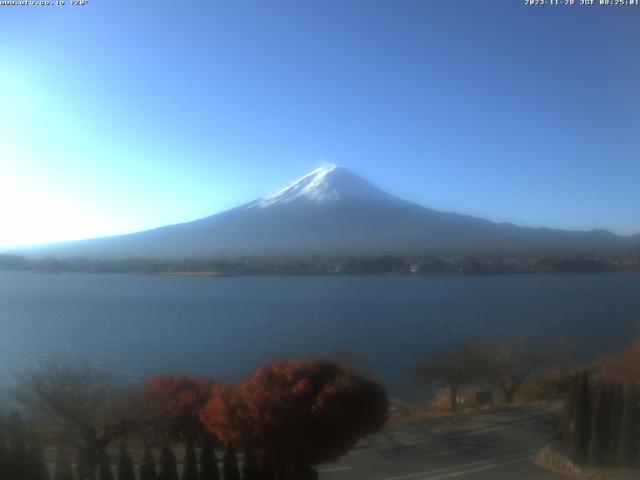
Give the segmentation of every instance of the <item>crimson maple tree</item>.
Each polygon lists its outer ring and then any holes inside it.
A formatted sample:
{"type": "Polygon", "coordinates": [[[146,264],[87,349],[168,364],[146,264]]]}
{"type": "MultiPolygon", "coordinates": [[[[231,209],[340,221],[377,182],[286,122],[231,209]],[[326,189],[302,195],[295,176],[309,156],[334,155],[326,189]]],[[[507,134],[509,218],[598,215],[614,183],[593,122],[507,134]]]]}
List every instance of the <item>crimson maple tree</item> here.
{"type": "Polygon", "coordinates": [[[248,380],[235,389],[228,387],[216,389],[199,415],[205,426],[222,440],[236,448],[251,448],[261,469],[278,472],[278,478],[299,478],[314,465],[330,461],[348,452],[358,439],[379,430],[387,419],[388,401],[384,388],[379,384],[351,371],[339,364],[324,360],[305,361],[281,361],[262,367],[248,380]]]}

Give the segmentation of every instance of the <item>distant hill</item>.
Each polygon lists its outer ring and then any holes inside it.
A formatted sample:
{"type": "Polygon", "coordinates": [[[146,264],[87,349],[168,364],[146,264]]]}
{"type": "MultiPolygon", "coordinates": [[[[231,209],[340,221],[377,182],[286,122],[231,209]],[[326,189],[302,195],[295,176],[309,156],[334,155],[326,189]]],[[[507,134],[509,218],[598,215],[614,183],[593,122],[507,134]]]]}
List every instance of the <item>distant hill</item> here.
{"type": "Polygon", "coordinates": [[[231,210],[192,222],[168,226],[138,233],[29,248],[20,253],[41,256],[115,258],[135,257],[150,258],[182,258],[189,257],[336,254],[441,254],[561,251],[580,252],[613,252],[640,246],[640,235],[623,237],[604,230],[574,231],[522,227],[507,223],[495,223],[481,218],[437,211],[403,200],[383,191],[343,167],[326,166],[309,173],[276,193],[231,210]]]}

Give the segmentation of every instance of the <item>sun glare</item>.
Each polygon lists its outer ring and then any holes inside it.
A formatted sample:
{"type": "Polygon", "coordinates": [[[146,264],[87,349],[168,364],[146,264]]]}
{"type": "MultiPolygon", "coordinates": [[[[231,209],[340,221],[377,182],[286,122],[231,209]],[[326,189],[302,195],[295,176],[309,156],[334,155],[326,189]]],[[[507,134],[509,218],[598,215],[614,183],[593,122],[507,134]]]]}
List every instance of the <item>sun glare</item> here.
{"type": "Polygon", "coordinates": [[[2,227],[0,235],[0,247],[45,243],[89,237],[104,233],[104,228],[87,214],[75,206],[60,202],[43,192],[36,192],[24,188],[7,178],[0,178],[0,217],[2,221],[2,227]]]}

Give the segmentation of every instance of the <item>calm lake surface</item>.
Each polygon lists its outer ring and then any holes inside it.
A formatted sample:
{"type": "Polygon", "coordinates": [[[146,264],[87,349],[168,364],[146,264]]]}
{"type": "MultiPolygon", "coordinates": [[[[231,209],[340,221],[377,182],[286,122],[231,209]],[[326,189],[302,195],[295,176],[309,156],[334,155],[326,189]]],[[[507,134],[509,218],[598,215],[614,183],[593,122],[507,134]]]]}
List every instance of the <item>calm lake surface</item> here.
{"type": "Polygon", "coordinates": [[[384,382],[392,395],[416,401],[424,394],[414,386],[412,370],[432,349],[467,339],[488,339],[521,331],[542,339],[582,339],[574,355],[577,361],[615,350],[640,337],[640,275],[611,274],[541,275],[506,275],[463,277],[256,277],[188,278],[98,274],[41,274],[21,272],[0,272],[0,381],[11,382],[17,373],[56,361],[88,362],[111,370],[124,378],[139,378],[158,372],[201,374],[230,380],[243,378],[264,361],[293,356],[335,355],[337,351],[349,351],[356,366],[384,382]]]}

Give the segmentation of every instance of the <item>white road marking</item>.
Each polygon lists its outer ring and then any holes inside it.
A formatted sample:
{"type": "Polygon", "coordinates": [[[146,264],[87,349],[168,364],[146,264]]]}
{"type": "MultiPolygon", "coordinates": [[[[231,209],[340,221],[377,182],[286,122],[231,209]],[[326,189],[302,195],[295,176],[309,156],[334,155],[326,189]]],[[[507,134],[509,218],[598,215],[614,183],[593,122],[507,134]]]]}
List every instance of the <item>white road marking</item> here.
{"type": "Polygon", "coordinates": [[[384,479],[385,480],[401,480],[419,477],[423,477],[423,480],[435,480],[441,478],[445,478],[449,476],[457,476],[475,471],[474,468],[482,469],[493,468],[509,464],[505,462],[515,463],[521,461],[533,458],[534,454],[539,451],[539,448],[529,450],[499,457],[473,462],[466,464],[451,466],[429,471],[418,472],[384,479]],[[428,476],[448,471],[456,469],[458,470],[439,476],[432,478],[428,476]],[[492,462],[506,461],[502,463],[492,463],[492,462]],[[461,470],[470,468],[474,467],[469,470],[461,470]]]}
{"type": "Polygon", "coordinates": [[[442,480],[446,478],[451,478],[493,469],[498,468],[512,464],[530,460],[536,457],[533,455],[528,455],[523,457],[517,458],[510,460],[504,462],[491,464],[475,468],[462,471],[456,471],[446,474],[434,477],[426,477],[420,480],[442,480]]]}
{"type": "MultiPolygon", "coordinates": [[[[529,415],[515,420],[510,420],[501,424],[473,429],[473,425],[469,428],[451,432],[456,438],[463,438],[469,436],[501,430],[519,426],[544,418],[557,415],[559,412],[553,411],[540,414],[529,415]]],[[[355,455],[388,450],[406,446],[417,447],[426,445],[434,442],[433,434],[443,433],[441,432],[427,432],[422,435],[422,439],[416,438],[414,441],[406,443],[394,437],[391,441],[387,440],[383,440],[381,446],[365,446],[348,451],[347,455],[355,455]]]]}
{"type": "Polygon", "coordinates": [[[466,450],[463,448],[459,448],[457,449],[453,449],[441,451],[439,452],[426,455],[426,457],[432,457],[439,456],[456,453],[466,450]]]}
{"type": "Polygon", "coordinates": [[[549,413],[545,414],[527,417],[519,421],[503,424],[505,425],[499,425],[493,426],[478,430],[471,430],[463,433],[463,435],[473,435],[500,430],[517,426],[554,415],[556,413],[549,413]]]}
{"type": "Polygon", "coordinates": [[[339,467],[323,469],[318,470],[319,473],[327,473],[341,471],[351,470],[352,467],[350,466],[346,466],[342,467],[339,467]]]}

